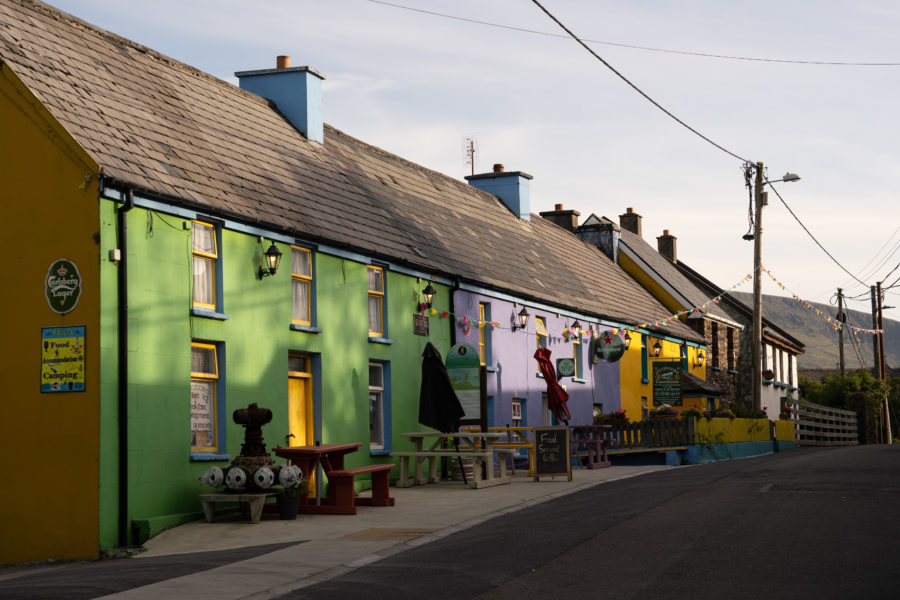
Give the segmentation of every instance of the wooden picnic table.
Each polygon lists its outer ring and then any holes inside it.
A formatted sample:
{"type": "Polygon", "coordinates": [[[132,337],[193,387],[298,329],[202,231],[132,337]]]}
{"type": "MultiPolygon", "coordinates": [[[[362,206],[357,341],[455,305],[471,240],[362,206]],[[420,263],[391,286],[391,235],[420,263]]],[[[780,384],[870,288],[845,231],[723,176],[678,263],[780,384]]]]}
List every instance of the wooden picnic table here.
{"type": "Polygon", "coordinates": [[[611,430],[611,425],[570,425],[571,433],[570,442],[573,456],[580,455],[584,456],[586,460],[585,466],[589,469],[611,467],[611,462],[607,455],[609,440],[603,433],[611,430]]]}
{"type": "Polygon", "coordinates": [[[505,457],[497,462],[499,469],[499,476],[494,476],[494,454],[510,454],[511,449],[494,447],[494,443],[506,434],[499,432],[462,431],[453,433],[431,432],[413,432],[400,434],[413,442],[414,450],[393,452],[390,455],[400,458],[400,479],[397,485],[404,487],[439,482],[437,458],[448,457],[472,458],[473,462],[473,475],[468,487],[479,488],[510,483],[511,478],[506,469],[505,457]],[[414,459],[414,477],[410,477],[410,459],[414,459]],[[424,474],[424,464],[427,459],[429,466],[428,478],[424,474]],[[483,470],[484,478],[480,477],[483,470]]]}
{"type": "Polygon", "coordinates": [[[361,505],[376,506],[393,506],[395,501],[389,494],[389,473],[394,466],[393,464],[366,465],[347,469],[344,464],[346,455],[355,452],[361,447],[362,443],[332,443],[304,446],[280,447],[272,449],[277,456],[288,459],[293,464],[299,466],[308,481],[320,464],[328,480],[325,498],[320,498],[317,493],[314,504],[306,494],[301,499],[298,512],[316,514],[356,514],[356,507],[361,505]],[[372,498],[358,498],[354,496],[353,487],[354,476],[371,473],[372,483],[372,498]]]}

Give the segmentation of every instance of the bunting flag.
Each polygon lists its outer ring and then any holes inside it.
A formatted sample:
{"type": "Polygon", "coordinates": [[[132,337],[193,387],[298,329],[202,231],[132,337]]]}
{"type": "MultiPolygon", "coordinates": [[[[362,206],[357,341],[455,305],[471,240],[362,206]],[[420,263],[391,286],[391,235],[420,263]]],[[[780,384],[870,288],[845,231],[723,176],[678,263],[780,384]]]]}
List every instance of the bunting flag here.
{"type": "Polygon", "coordinates": [[[872,335],[883,333],[883,330],[861,328],[843,323],[836,319],[833,319],[824,312],[819,309],[808,302],[803,300],[796,294],[792,292],[768,270],[761,266],[761,268],[780,289],[790,292],[793,300],[800,304],[806,309],[821,317],[830,324],[833,330],[838,331],[846,328],[852,331],[855,339],[859,344],[861,341],[858,336],[861,333],[872,335]]]}

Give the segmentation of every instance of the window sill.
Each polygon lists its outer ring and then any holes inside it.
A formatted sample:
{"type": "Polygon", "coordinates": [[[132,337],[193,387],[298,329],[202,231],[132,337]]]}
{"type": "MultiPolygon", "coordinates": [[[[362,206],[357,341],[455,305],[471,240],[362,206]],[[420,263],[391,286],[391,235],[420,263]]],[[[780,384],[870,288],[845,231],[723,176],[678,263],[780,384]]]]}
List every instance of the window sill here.
{"type": "Polygon", "coordinates": [[[227,461],[233,459],[230,454],[214,452],[191,452],[190,459],[193,462],[227,461]]]}
{"type": "Polygon", "coordinates": [[[213,319],[218,320],[229,320],[229,315],[215,311],[207,309],[197,308],[192,308],[190,312],[191,315],[194,316],[213,319]]]}
{"type": "Polygon", "coordinates": [[[649,379],[647,378],[642,378],[641,381],[641,383],[645,384],[649,383],[649,379]]]}
{"type": "Polygon", "coordinates": [[[290,326],[290,330],[295,331],[316,334],[321,333],[322,329],[315,327],[305,325],[291,324],[290,326]]]}
{"type": "Polygon", "coordinates": [[[586,379],[578,378],[572,378],[572,382],[580,383],[583,384],[587,383],[587,380],[586,379]]]}
{"type": "Polygon", "coordinates": [[[544,377],[542,373],[540,372],[539,372],[535,374],[536,377],[541,378],[543,379],[544,377]]]}
{"type": "Polygon", "coordinates": [[[495,366],[485,366],[485,368],[486,372],[493,373],[498,371],[498,368],[495,366]]]}
{"type": "Polygon", "coordinates": [[[389,456],[391,452],[391,449],[379,448],[370,448],[370,456],[389,456]]]}
{"type": "Polygon", "coordinates": [[[709,368],[713,371],[718,371],[716,372],[723,371],[723,370],[721,367],[713,366],[709,368]]]}
{"type": "Polygon", "coordinates": [[[375,343],[379,344],[390,345],[394,343],[394,341],[390,339],[382,337],[377,337],[369,336],[368,341],[371,343],[375,343]]]}
{"type": "Polygon", "coordinates": [[[730,374],[737,374],[738,372],[738,371],[733,369],[729,369],[726,371],[730,374]]]}

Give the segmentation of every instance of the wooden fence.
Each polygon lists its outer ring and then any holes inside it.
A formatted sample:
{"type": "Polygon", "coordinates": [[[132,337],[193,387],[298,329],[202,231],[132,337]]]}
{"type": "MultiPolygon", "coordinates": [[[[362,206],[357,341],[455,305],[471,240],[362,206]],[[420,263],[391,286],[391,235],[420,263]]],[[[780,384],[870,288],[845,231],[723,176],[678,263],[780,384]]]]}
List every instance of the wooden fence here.
{"type": "Polygon", "coordinates": [[[857,422],[857,414],[853,412],[801,401],[796,403],[792,415],[797,427],[797,440],[800,446],[857,445],[859,441],[857,422]]]}
{"type": "Polygon", "coordinates": [[[675,419],[670,420],[616,423],[611,425],[611,429],[604,432],[603,436],[610,440],[608,447],[611,451],[634,448],[683,446],[694,443],[694,419],[675,419]]]}

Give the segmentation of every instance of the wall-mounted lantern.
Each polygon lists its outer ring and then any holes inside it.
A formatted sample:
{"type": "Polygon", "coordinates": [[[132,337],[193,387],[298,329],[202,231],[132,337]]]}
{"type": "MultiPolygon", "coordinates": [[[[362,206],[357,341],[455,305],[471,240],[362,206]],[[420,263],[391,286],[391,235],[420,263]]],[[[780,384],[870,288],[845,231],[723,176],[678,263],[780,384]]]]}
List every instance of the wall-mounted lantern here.
{"type": "Polygon", "coordinates": [[[523,307],[521,311],[519,311],[517,318],[518,323],[512,326],[512,330],[515,331],[518,329],[524,329],[526,328],[529,316],[530,316],[525,307],[523,307]]]}
{"type": "Polygon", "coordinates": [[[426,287],[421,291],[424,297],[425,303],[426,308],[432,308],[433,303],[436,291],[433,287],[429,281],[426,287]]]}
{"type": "Polygon", "coordinates": [[[660,353],[661,353],[662,347],[659,341],[657,340],[653,347],[653,356],[655,357],[659,357],[660,353]]]}
{"type": "Polygon", "coordinates": [[[698,367],[702,367],[705,359],[705,357],[704,353],[701,349],[697,354],[695,358],[695,366],[698,367]]]}
{"type": "Polygon", "coordinates": [[[258,272],[258,278],[261,279],[266,276],[275,275],[280,264],[282,253],[273,242],[263,255],[265,266],[260,266],[258,272]]]}
{"type": "Polygon", "coordinates": [[[623,338],[624,343],[626,351],[630,346],[630,342],[631,344],[632,339],[628,332],[626,331],[623,338]]]}

